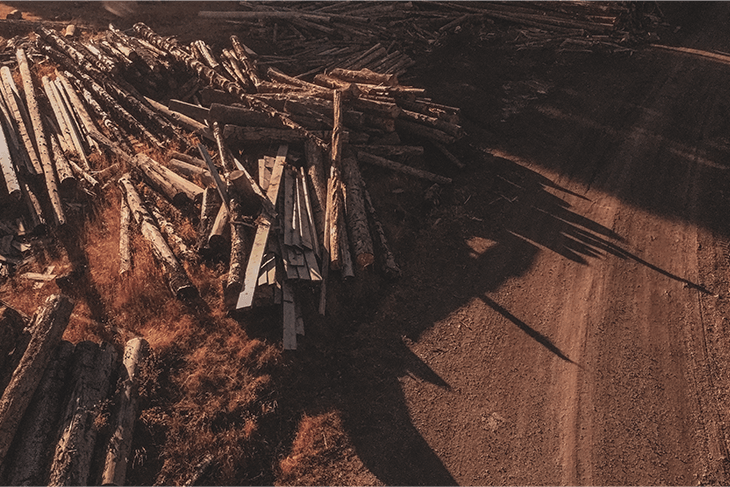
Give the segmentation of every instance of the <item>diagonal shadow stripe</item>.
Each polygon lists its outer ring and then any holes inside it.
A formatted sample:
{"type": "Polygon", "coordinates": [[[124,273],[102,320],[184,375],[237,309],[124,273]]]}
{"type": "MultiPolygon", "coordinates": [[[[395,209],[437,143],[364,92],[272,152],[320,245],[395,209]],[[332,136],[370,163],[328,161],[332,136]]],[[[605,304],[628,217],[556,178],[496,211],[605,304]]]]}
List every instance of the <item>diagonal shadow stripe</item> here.
{"type": "Polygon", "coordinates": [[[489,306],[511,322],[536,341],[551,352],[563,360],[573,364],[578,365],[563,353],[549,338],[532,328],[493,300],[486,296],[483,295],[479,297],[489,306]]]}

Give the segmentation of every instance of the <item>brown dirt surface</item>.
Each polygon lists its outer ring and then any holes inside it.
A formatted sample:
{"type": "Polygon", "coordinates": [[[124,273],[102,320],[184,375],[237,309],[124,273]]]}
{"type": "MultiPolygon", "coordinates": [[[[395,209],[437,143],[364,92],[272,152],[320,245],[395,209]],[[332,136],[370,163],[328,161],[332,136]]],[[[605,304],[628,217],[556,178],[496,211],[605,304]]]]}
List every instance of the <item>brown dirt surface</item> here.
{"type": "MultiPolygon", "coordinates": [[[[464,171],[444,169],[434,157],[425,163],[455,179],[436,205],[423,202],[428,184],[367,167],[363,170],[404,273],[399,282],[385,283],[369,274],[335,288],[326,319],[317,317],[314,297],[305,307],[306,335],[295,354],[279,354],[281,332],[275,317],[255,316],[240,324],[209,310],[220,298],[207,269],[194,276],[205,302],[195,312],[153,302],[126,310],[101,287],[88,307],[128,313],[137,333],[153,336],[165,366],[152,380],[130,481],[142,484],[179,482],[208,449],[229,452],[212,481],[231,484],[472,485],[676,485],[729,484],[728,451],[730,332],[730,234],[727,223],[730,181],[730,66],[699,57],[644,46],[623,54],[560,52],[553,48],[518,50],[506,44],[510,30],[495,26],[492,33],[474,27],[460,31],[413,55],[417,62],[402,82],[427,88],[433,100],[462,108],[468,135],[453,151],[468,165],[464,171]],[[181,317],[176,329],[158,329],[151,325],[157,312],[181,317]],[[185,411],[203,411],[212,418],[186,416],[185,411]]],[[[223,46],[237,27],[197,20],[197,10],[235,9],[234,2],[138,3],[127,16],[117,17],[98,3],[5,2],[4,7],[24,10],[27,19],[74,20],[103,29],[110,20],[123,29],[142,20],[162,34],[223,46]]],[[[659,3],[671,28],[660,35],[664,44],[730,53],[730,3],[659,3]]],[[[135,299],[145,300],[142,290],[129,290],[135,299]]],[[[266,50],[265,43],[251,42],[252,48],[266,50]]]]}

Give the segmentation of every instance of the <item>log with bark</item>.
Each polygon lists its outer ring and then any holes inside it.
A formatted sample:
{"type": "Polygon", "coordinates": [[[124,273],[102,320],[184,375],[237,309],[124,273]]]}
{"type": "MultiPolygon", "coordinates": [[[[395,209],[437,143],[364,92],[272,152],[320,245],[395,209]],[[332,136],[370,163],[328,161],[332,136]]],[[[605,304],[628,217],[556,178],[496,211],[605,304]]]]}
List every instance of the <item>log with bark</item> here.
{"type": "Polygon", "coordinates": [[[166,277],[169,286],[174,295],[179,299],[188,299],[198,294],[197,290],[190,281],[184,269],[168,246],[159,229],[155,224],[154,220],[144,205],[128,174],[119,179],[119,185],[125,195],[134,219],[140,226],[141,232],[149,244],[166,277]]]}
{"type": "MultiPolygon", "coordinates": [[[[22,332],[26,325],[26,322],[20,313],[13,308],[4,304],[0,304],[0,376],[11,375],[13,370],[10,371],[11,355],[22,332]]],[[[4,381],[0,383],[0,395],[4,387],[4,381]]]]}
{"type": "Polygon", "coordinates": [[[138,23],[133,26],[136,33],[157,47],[168,52],[178,61],[183,63],[198,74],[202,78],[232,94],[236,95],[244,104],[267,113],[272,117],[277,118],[286,126],[305,137],[309,138],[323,148],[327,148],[327,144],[321,139],[292,121],[284,114],[247,94],[240,86],[227,80],[219,74],[198,61],[174,44],[162,38],[143,23],[138,23]]]}
{"type": "Polygon", "coordinates": [[[200,222],[198,228],[198,239],[195,248],[198,253],[203,253],[208,249],[209,236],[214,225],[215,220],[221,205],[221,200],[216,188],[210,187],[205,189],[201,206],[201,211],[200,222]]]}
{"type": "Polygon", "coordinates": [[[35,148],[32,130],[23,99],[20,96],[10,70],[7,66],[3,66],[0,70],[0,75],[2,78],[2,95],[7,105],[14,120],[17,132],[24,146],[30,163],[28,169],[31,174],[41,176],[43,173],[43,168],[35,148]]]}
{"type": "Polygon", "coordinates": [[[48,484],[52,486],[71,485],[88,485],[95,482],[90,478],[91,464],[98,433],[97,418],[109,391],[111,378],[116,360],[116,351],[110,343],[97,344],[89,341],[81,341],[74,349],[71,381],[71,394],[61,419],[60,436],[53,455],[48,484]]]}
{"type": "Polygon", "coordinates": [[[345,188],[344,195],[345,212],[349,236],[357,263],[360,268],[366,268],[374,262],[373,244],[369,229],[363,191],[361,183],[362,178],[355,158],[350,154],[342,159],[342,175],[345,188]]]}
{"type": "Polygon", "coordinates": [[[358,151],[357,156],[358,160],[368,164],[370,164],[386,168],[399,172],[424,179],[441,184],[451,184],[452,179],[422,170],[381,157],[370,154],[362,151],[358,151]]]}
{"type": "Polygon", "coordinates": [[[74,304],[68,297],[61,295],[50,295],[35,313],[31,324],[32,336],[20,362],[14,372],[10,382],[5,389],[0,400],[0,467],[3,463],[20,422],[52,357],[53,352],[60,342],[70,317],[74,304]]]}
{"type": "Polygon", "coordinates": [[[56,347],[53,359],[49,363],[37,388],[30,405],[22,419],[13,447],[13,453],[8,459],[9,470],[6,475],[8,482],[12,485],[48,485],[50,460],[54,450],[54,446],[58,439],[56,434],[58,430],[60,417],[63,405],[63,397],[74,347],[71,342],[63,341],[56,347]]]}
{"type": "Polygon", "coordinates": [[[120,276],[125,277],[130,273],[132,265],[130,234],[131,230],[131,212],[125,196],[122,196],[120,204],[120,225],[119,248],[119,272],[120,276]]]}
{"type": "Polygon", "coordinates": [[[137,390],[140,372],[150,352],[149,345],[143,338],[133,338],[126,343],[122,364],[120,368],[113,424],[114,431],[105,448],[106,453],[101,485],[125,485],[126,473],[129,464],[135,423],[138,412],[137,390]]]}

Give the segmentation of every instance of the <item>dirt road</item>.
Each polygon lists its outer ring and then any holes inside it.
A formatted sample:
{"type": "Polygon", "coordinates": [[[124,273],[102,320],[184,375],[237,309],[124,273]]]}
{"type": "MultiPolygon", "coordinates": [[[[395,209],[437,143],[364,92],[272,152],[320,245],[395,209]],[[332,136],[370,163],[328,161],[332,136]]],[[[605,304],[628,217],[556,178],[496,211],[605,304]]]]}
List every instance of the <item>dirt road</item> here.
{"type": "MultiPolygon", "coordinates": [[[[463,87],[461,105],[484,131],[473,139],[474,146],[492,155],[454,198],[454,206],[431,216],[431,227],[421,231],[444,243],[442,249],[419,247],[412,260],[427,263],[413,282],[426,283],[407,297],[419,301],[409,306],[417,323],[405,325],[408,348],[430,368],[435,381],[413,374],[399,374],[408,416],[439,462],[435,479],[464,484],[670,484],[727,483],[726,321],[727,303],[727,189],[730,148],[728,114],[730,67],[695,57],[648,48],[622,58],[563,54],[550,60],[485,52],[482,69],[470,71],[457,55],[446,85],[463,87]],[[503,77],[504,107],[526,94],[520,107],[500,120],[488,118],[490,97],[478,98],[492,86],[485,76],[503,77]],[[439,252],[447,252],[451,259],[438,258],[439,252]]],[[[723,51],[730,40],[720,26],[730,11],[726,4],[714,4],[699,11],[681,41],[685,47],[723,51]]],[[[380,481],[429,482],[422,474],[397,472],[395,466],[380,481]]]]}

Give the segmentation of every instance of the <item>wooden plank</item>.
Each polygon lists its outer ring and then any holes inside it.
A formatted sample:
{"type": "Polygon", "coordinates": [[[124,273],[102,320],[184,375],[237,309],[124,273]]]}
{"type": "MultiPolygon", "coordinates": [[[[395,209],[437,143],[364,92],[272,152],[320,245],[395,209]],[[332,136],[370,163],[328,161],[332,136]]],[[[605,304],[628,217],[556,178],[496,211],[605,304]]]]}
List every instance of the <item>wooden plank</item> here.
{"type": "Polygon", "coordinates": [[[305,260],[307,265],[307,269],[309,273],[309,280],[314,281],[322,281],[322,275],[320,269],[313,251],[309,250],[305,250],[304,253],[305,260]]]}
{"type": "Polygon", "coordinates": [[[293,201],[293,193],[294,189],[291,171],[287,168],[284,172],[284,200],[283,202],[284,206],[283,210],[284,244],[288,246],[293,246],[293,227],[292,229],[294,204],[293,201]]]}
{"type": "Polygon", "coordinates": [[[268,187],[268,182],[265,177],[266,173],[265,159],[261,157],[258,161],[259,175],[259,185],[261,186],[262,190],[266,191],[268,187]]]}
{"type": "MultiPolygon", "coordinates": [[[[246,308],[251,306],[262,260],[271,227],[271,224],[265,216],[258,227],[249,259],[246,271],[243,289],[239,295],[236,309],[246,308]]],[[[288,145],[282,144],[279,148],[266,197],[275,207],[279,191],[280,184],[286,160],[286,155],[288,151],[288,145]]]]}
{"type": "Polygon", "coordinates": [[[284,281],[282,285],[283,297],[283,346],[284,350],[296,350],[297,346],[296,339],[296,317],[294,292],[292,282],[284,281]]]}
{"type": "Polygon", "coordinates": [[[310,229],[304,225],[309,222],[305,213],[302,183],[303,179],[299,173],[295,172],[294,176],[295,182],[296,203],[295,207],[297,230],[297,238],[299,241],[300,247],[310,249],[312,248],[310,229]]]}
{"type": "Polygon", "coordinates": [[[302,185],[306,215],[308,220],[307,225],[310,232],[310,236],[309,240],[312,245],[311,249],[313,249],[315,254],[318,256],[320,255],[319,238],[314,218],[314,214],[311,203],[306,177],[305,170],[303,166],[300,170],[302,179],[302,185]]]}

